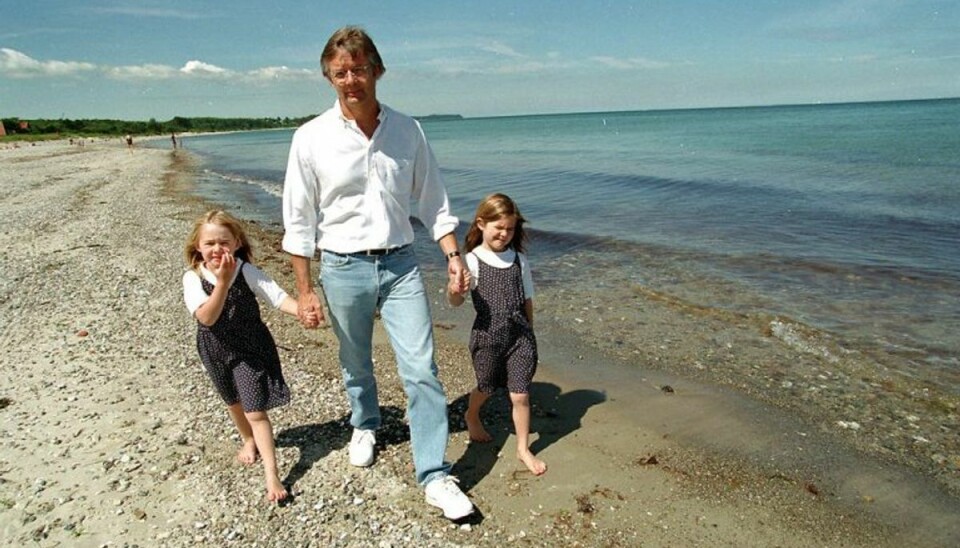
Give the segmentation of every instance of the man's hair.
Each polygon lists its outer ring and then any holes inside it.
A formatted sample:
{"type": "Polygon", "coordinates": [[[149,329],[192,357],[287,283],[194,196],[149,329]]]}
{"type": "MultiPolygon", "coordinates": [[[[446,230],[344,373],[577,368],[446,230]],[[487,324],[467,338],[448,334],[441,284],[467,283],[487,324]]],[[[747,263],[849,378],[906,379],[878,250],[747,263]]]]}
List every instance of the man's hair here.
{"type": "Polygon", "coordinates": [[[380,75],[386,70],[375,44],[368,34],[359,26],[346,26],[334,32],[328,41],[321,55],[321,64],[323,75],[329,79],[329,63],[337,54],[340,50],[344,50],[353,56],[363,52],[368,62],[375,71],[375,75],[380,75]]]}

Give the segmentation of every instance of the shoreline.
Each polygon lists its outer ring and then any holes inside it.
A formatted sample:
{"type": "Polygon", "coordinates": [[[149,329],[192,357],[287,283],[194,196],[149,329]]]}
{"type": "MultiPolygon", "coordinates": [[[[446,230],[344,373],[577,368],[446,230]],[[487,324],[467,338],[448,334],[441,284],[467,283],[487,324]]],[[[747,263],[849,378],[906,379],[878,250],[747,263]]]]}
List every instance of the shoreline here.
{"type": "MultiPolygon", "coordinates": [[[[483,410],[495,442],[468,446],[462,416],[473,375],[462,332],[470,307],[436,313],[437,360],[452,412],[448,456],[479,513],[470,522],[452,525],[427,506],[413,480],[403,417],[405,402],[380,325],[375,348],[385,425],[378,435],[378,462],[370,469],[349,468],[345,456],[347,407],[336,362],[336,342],[330,330],[306,331],[288,318],[264,308],[294,397],[291,405],[272,413],[282,475],[298,492],[291,503],[276,507],[265,502],[260,468],[235,464],[236,436],[195,355],[193,324],[182,306],[180,248],[193,219],[210,206],[183,191],[192,184],[188,155],[140,148],[130,153],[114,143],[94,143],[80,149],[61,144],[0,151],[0,167],[13,175],[0,197],[3,231],[11,246],[2,255],[5,363],[0,374],[0,421],[12,445],[0,457],[0,539],[13,543],[101,545],[120,542],[181,545],[266,544],[490,546],[512,541],[530,545],[851,545],[855,546],[950,545],[960,541],[958,498],[924,474],[861,454],[834,433],[791,413],[748,398],[736,390],[661,367],[636,370],[589,339],[564,331],[563,294],[544,294],[537,325],[543,325],[541,368],[534,380],[534,446],[551,467],[544,477],[533,478],[514,457],[506,398],[494,397],[483,410]]],[[[248,222],[259,265],[290,291],[293,277],[275,229],[248,222]]],[[[650,304],[651,338],[664,329],[711,332],[709,319],[650,304]]],[[[651,351],[664,362],[687,360],[688,347],[651,351]]],[[[733,334],[712,331],[722,341],[733,334]]]]}

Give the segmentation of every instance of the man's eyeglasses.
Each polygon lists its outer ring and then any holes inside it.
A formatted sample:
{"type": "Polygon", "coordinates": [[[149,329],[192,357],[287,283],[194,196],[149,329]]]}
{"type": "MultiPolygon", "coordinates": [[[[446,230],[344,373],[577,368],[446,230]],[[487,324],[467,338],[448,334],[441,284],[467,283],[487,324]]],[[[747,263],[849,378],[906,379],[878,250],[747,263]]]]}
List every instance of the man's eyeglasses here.
{"type": "Polygon", "coordinates": [[[334,82],[339,83],[345,82],[350,74],[355,78],[353,79],[362,80],[370,76],[372,69],[370,64],[356,66],[350,69],[340,70],[331,74],[331,78],[334,82]]]}

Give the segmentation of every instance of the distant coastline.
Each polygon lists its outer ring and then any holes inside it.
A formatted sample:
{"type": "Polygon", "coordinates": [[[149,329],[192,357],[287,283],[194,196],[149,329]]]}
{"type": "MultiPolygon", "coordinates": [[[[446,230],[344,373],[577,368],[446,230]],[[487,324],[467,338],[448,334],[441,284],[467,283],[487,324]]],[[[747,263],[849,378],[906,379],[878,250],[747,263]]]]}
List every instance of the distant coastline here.
{"type": "Polygon", "coordinates": [[[420,121],[444,121],[461,120],[465,117],[459,114],[429,114],[431,115],[419,116],[414,116],[414,118],[420,121]]]}
{"type": "MultiPolygon", "coordinates": [[[[196,134],[253,131],[273,129],[294,129],[313,118],[316,114],[297,117],[248,118],[228,117],[175,117],[170,120],[161,122],[154,119],[147,121],[138,121],[107,119],[23,119],[15,117],[0,118],[0,122],[5,128],[5,132],[0,132],[0,141],[37,140],[57,139],[69,137],[94,137],[121,136],[128,134],[143,137],[177,134],[196,134]]],[[[934,98],[900,99],[886,100],[757,105],[735,105],[704,107],[666,108],[571,112],[552,112],[482,116],[464,116],[460,114],[433,114],[412,116],[419,121],[449,121],[518,118],[537,118],[557,116],[593,116],[599,114],[692,112],[723,110],[794,109],[817,107],[840,108],[855,106],[927,102],[949,102],[960,101],[960,97],[940,97],[934,98]]]]}

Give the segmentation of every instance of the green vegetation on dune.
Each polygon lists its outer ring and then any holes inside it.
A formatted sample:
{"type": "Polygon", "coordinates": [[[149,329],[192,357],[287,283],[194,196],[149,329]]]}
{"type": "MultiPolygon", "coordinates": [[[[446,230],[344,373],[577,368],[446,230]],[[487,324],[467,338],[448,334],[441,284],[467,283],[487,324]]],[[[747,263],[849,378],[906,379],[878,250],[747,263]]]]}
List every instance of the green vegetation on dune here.
{"type": "Polygon", "coordinates": [[[5,118],[1,120],[7,135],[6,140],[32,140],[63,137],[82,136],[159,135],[174,133],[237,131],[297,127],[314,116],[310,116],[295,118],[253,118],[175,117],[168,121],[133,121],[102,119],[33,119],[5,118]]]}

